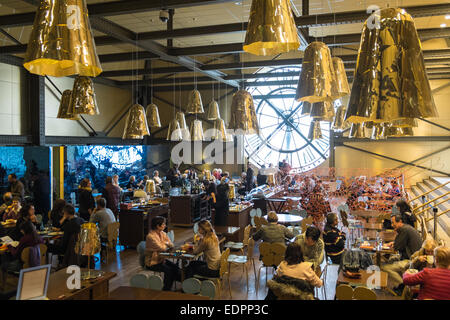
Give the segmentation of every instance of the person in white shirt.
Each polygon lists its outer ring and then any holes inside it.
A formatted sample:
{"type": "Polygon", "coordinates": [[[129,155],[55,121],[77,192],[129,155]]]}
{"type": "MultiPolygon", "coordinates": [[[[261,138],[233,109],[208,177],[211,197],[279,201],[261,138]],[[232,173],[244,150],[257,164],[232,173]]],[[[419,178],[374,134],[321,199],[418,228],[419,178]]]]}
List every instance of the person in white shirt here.
{"type": "Polygon", "coordinates": [[[153,180],[155,181],[156,185],[160,185],[162,183],[162,179],[159,177],[159,173],[156,169],[153,174],[153,180]]]}
{"type": "Polygon", "coordinates": [[[116,222],[114,214],[109,208],[106,208],[106,198],[101,198],[97,200],[97,206],[94,210],[90,217],[90,221],[88,222],[94,223],[98,223],[100,235],[101,238],[107,240],[108,238],[108,224],[116,222]]]}
{"type": "Polygon", "coordinates": [[[139,187],[139,188],[134,191],[133,196],[135,198],[142,198],[146,200],[148,199],[148,197],[147,193],[143,190],[144,188],[144,186],[142,185],[140,186],[139,187]]]}

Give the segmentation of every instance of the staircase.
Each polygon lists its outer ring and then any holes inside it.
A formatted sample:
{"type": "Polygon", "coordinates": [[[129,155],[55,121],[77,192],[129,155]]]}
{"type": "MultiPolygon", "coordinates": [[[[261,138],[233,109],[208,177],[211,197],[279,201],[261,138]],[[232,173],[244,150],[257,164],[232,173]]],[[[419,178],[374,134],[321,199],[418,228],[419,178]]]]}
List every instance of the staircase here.
{"type": "MultiPolygon", "coordinates": [[[[429,177],[429,178],[417,183],[406,190],[409,194],[409,198],[412,199],[420,195],[437,187],[450,180],[450,177],[429,177]]],[[[447,213],[437,218],[438,221],[437,226],[437,241],[443,241],[448,246],[450,246],[450,212],[447,213]]],[[[450,194],[432,202],[428,205],[430,209],[423,213],[422,216],[426,219],[433,217],[432,207],[438,207],[438,214],[447,210],[450,209],[450,194]],[[443,201],[444,202],[436,206],[433,204],[443,201]]],[[[417,206],[434,199],[450,191],[450,183],[425,195],[425,202],[420,198],[415,200],[410,203],[412,207],[417,206]]],[[[426,230],[433,235],[434,225],[434,219],[426,223],[426,230]]]]}

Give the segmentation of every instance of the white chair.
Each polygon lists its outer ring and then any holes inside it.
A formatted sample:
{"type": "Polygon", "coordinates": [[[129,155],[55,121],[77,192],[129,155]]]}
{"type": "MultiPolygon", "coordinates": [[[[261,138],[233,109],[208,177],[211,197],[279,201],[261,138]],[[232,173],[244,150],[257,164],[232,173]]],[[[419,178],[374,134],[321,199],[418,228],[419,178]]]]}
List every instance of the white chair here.
{"type": "Polygon", "coordinates": [[[182,289],[184,293],[193,294],[198,294],[201,290],[201,282],[199,279],[193,278],[188,278],[182,282],[182,289]]]}
{"type": "Polygon", "coordinates": [[[174,231],[172,230],[170,230],[167,234],[168,237],[173,244],[174,242],[174,231]]]}
{"type": "Polygon", "coordinates": [[[196,222],[193,226],[193,230],[195,234],[198,234],[198,222],[196,222]]]}
{"type": "Polygon", "coordinates": [[[257,208],[256,211],[256,216],[261,217],[262,217],[262,210],[259,208],[257,208]]]}
{"type": "Polygon", "coordinates": [[[150,288],[149,283],[149,278],[146,274],[142,273],[140,273],[133,275],[130,279],[130,286],[133,287],[148,289],[150,288]]]}
{"type": "Polygon", "coordinates": [[[151,289],[161,291],[163,288],[163,279],[158,275],[154,274],[149,277],[148,278],[149,289],[151,289]]]}
{"type": "Polygon", "coordinates": [[[248,279],[249,278],[247,264],[250,260],[254,270],[255,282],[256,280],[256,268],[255,263],[253,258],[254,248],[255,243],[253,239],[249,239],[248,241],[247,250],[247,255],[229,255],[228,260],[227,260],[229,264],[229,271],[231,275],[231,267],[233,264],[236,265],[242,265],[243,269],[243,271],[246,275],[247,291],[249,290],[248,279]]]}
{"type": "Polygon", "coordinates": [[[254,217],[255,217],[257,212],[256,209],[251,209],[250,213],[249,213],[251,220],[251,225],[254,227],[256,227],[255,220],[254,222],[254,217]]]}
{"type": "Polygon", "coordinates": [[[203,296],[209,297],[211,300],[215,298],[216,292],[216,287],[213,281],[209,280],[204,280],[206,281],[202,281],[200,291],[200,295],[203,296]]]}

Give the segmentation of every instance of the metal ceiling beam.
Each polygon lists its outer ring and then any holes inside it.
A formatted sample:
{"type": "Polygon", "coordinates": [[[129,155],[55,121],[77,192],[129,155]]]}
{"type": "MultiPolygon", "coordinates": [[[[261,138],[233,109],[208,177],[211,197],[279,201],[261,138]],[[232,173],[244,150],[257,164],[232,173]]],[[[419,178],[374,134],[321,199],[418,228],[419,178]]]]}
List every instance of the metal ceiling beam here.
{"type": "Polygon", "coordinates": [[[375,140],[364,138],[352,138],[335,136],[335,140],[336,146],[340,146],[344,143],[355,142],[374,142],[372,143],[379,142],[450,142],[450,136],[416,136],[394,137],[389,137],[386,139],[379,140],[375,140]]]}

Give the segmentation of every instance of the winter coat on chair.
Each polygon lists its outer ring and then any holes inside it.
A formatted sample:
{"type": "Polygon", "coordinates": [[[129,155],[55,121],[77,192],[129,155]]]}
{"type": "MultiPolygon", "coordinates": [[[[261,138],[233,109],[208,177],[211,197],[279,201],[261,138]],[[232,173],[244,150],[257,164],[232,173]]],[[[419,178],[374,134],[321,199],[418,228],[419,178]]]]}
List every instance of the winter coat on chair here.
{"type": "Polygon", "coordinates": [[[275,294],[278,300],[315,300],[314,295],[314,290],[313,286],[304,280],[294,278],[286,276],[275,276],[273,279],[268,281],[267,284],[268,288],[275,294]]]}

